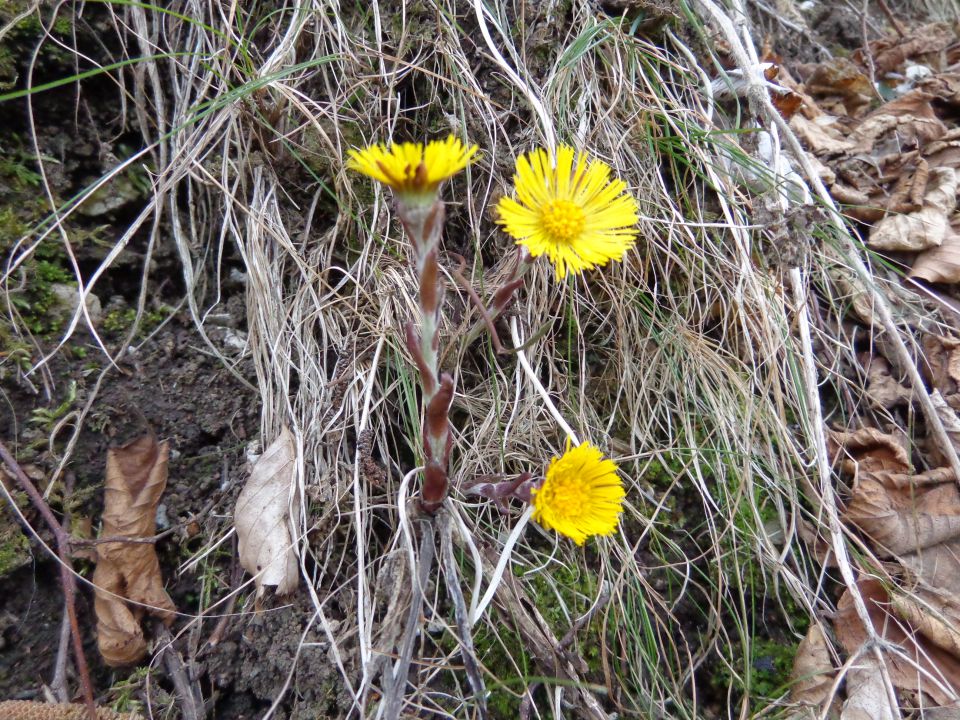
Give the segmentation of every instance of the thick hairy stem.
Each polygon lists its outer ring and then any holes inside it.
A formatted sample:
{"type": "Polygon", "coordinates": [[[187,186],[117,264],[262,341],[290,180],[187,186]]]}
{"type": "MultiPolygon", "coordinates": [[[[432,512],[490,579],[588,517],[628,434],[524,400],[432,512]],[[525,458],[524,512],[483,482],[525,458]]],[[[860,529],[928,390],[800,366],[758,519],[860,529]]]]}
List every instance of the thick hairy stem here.
{"type": "Polygon", "coordinates": [[[420,328],[419,335],[410,323],[406,327],[406,341],[420,373],[425,414],[423,435],[426,462],[421,493],[421,508],[432,515],[438,510],[448,492],[449,482],[447,470],[450,445],[448,414],[453,394],[453,378],[439,373],[439,336],[440,314],[444,290],[438,265],[438,247],[445,214],[442,202],[436,200],[430,205],[410,207],[400,204],[399,216],[414,247],[419,289],[420,328]]]}

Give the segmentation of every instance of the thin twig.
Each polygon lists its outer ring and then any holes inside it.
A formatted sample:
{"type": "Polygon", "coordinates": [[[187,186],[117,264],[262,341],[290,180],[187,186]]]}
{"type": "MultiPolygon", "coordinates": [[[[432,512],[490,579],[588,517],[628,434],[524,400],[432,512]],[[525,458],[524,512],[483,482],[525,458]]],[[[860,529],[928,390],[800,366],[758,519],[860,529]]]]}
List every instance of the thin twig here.
{"type": "Polygon", "coordinates": [[[894,14],[891,9],[887,4],[885,0],[877,0],[877,3],[881,10],[886,16],[897,34],[902,38],[906,37],[907,32],[903,25],[899,21],[894,14]]]}
{"type": "Polygon", "coordinates": [[[0,457],[14,476],[52,532],[56,542],[62,588],[64,593],[67,616],[70,624],[75,661],[83,692],[85,705],[90,720],[96,720],[97,716],[87,662],[85,657],[75,608],[76,586],[73,568],[70,559],[70,542],[69,538],[36,488],[4,444],[0,441],[0,457]]]}
{"type": "Polygon", "coordinates": [[[157,638],[161,646],[164,665],[176,691],[183,720],[205,720],[206,712],[202,697],[202,692],[198,684],[189,678],[190,673],[179,653],[174,646],[174,639],[169,630],[162,622],[156,622],[157,638]]]}
{"type": "MultiPolygon", "coordinates": [[[[64,593],[64,609],[58,643],[58,649],[54,669],[54,674],[50,684],[51,689],[59,702],[66,703],[70,701],[67,677],[67,666],[71,637],[67,595],[64,593]]],[[[65,476],[64,491],[64,499],[68,498],[72,495],[74,484],[75,475],[71,472],[65,476]]],[[[61,523],[61,527],[64,533],[69,535],[70,529],[70,516],[65,512],[61,523]]]]}
{"type": "Polygon", "coordinates": [[[465,290],[478,311],[481,315],[482,321],[490,334],[492,343],[497,354],[505,354],[505,351],[501,343],[492,317],[485,306],[482,300],[470,283],[462,274],[466,266],[466,261],[464,257],[458,254],[451,253],[451,256],[458,260],[459,267],[450,269],[451,273],[461,286],[465,290]]]}

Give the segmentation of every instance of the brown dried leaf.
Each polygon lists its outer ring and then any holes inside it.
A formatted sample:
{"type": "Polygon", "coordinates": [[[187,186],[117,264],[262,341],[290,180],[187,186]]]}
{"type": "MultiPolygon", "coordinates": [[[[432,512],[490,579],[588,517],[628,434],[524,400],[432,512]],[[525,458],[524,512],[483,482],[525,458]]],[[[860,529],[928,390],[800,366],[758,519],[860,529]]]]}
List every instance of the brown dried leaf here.
{"type": "Polygon", "coordinates": [[[932,588],[918,588],[910,596],[897,593],[890,598],[893,611],[930,642],[952,654],[955,658],[960,658],[960,602],[954,594],[932,588]]]}
{"type": "MultiPolygon", "coordinates": [[[[960,419],[938,390],[933,390],[930,394],[931,401],[955,449],[960,451],[960,419]]],[[[942,466],[949,465],[949,461],[936,442],[931,442],[930,453],[932,463],[942,466]]]]}
{"type": "Polygon", "coordinates": [[[842,99],[844,111],[849,115],[855,115],[857,110],[868,105],[876,93],[869,79],[859,67],[848,59],[841,57],[835,57],[828,61],[816,65],[805,83],[805,91],[813,96],[822,98],[837,97],[842,99]]]}
{"type": "Polygon", "coordinates": [[[955,593],[960,593],[960,537],[897,558],[901,565],[910,570],[913,575],[922,579],[928,585],[943,589],[955,593]]]}
{"type": "Polygon", "coordinates": [[[925,335],[922,340],[923,356],[925,363],[924,368],[928,380],[942,395],[951,407],[958,409],[954,399],[960,390],[960,340],[950,337],[931,335],[925,335]]]}
{"type": "Polygon", "coordinates": [[[880,673],[876,656],[872,653],[865,653],[846,675],[847,695],[840,716],[841,720],[893,720],[900,717],[892,708],[880,673]]]}
{"type": "MultiPolygon", "coordinates": [[[[956,701],[960,687],[960,659],[929,641],[899,618],[892,610],[888,595],[879,581],[869,579],[860,581],[857,585],[866,605],[871,624],[879,636],[900,647],[906,658],[894,653],[884,652],[887,669],[893,683],[897,688],[925,692],[940,706],[956,701]]],[[[856,612],[850,592],[846,591],[838,603],[834,624],[834,629],[837,639],[849,654],[858,651],[867,639],[868,634],[856,612]]],[[[852,694],[848,677],[848,704],[852,694]]],[[[866,661],[873,653],[863,654],[862,660],[866,661]]]]}
{"type": "Polygon", "coordinates": [[[854,487],[852,496],[844,513],[846,518],[874,540],[878,554],[889,556],[916,553],[960,537],[960,495],[955,482],[946,482],[939,485],[920,487],[897,487],[883,483],[872,474],[861,472],[854,487]]]}
{"type": "Polygon", "coordinates": [[[949,219],[955,210],[958,181],[957,173],[952,168],[940,167],[929,171],[929,180],[926,184],[922,208],[914,212],[887,216],[875,224],[870,233],[868,244],[873,248],[889,251],[904,251],[915,252],[937,247],[943,243],[949,226],[949,219]]]}
{"type": "Polygon", "coordinates": [[[944,137],[927,145],[924,149],[924,157],[930,167],[950,167],[955,169],[960,168],[960,128],[953,128],[944,137]]]}
{"type": "MultiPolygon", "coordinates": [[[[165,591],[155,548],[152,543],[107,542],[97,545],[97,564],[92,581],[96,588],[95,603],[99,649],[107,665],[121,666],[137,663],[146,653],[146,645],[139,622],[146,611],[168,622],[172,621],[175,606],[165,591]],[[136,604],[128,605],[124,598],[136,604]]],[[[102,521],[102,537],[148,538],[154,535],[156,508],[167,481],[168,443],[158,443],[154,436],[146,435],[123,446],[108,450],[106,474],[105,505],[102,521]]]]}
{"type": "Polygon", "coordinates": [[[907,404],[911,401],[913,394],[911,390],[900,383],[892,377],[890,365],[884,357],[879,355],[875,356],[868,355],[861,359],[867,369],[867,379],[866,396],[872,406],[883,409],[890,409],[902,404],[907,404]]]}
{"type": "Polygon", "coordinates": [[[795,114],[790,121],[790,126],[808,149],[816,155],[834,155],[843,153],[853,149],[856,144],[846,138],[833,117],[825,114],[821,115],[815,119],[810,119],[801,114],[795,114]]]}
{"type": "Polygon", "coordinates": [[[810,705],[818,708],[828,700],[833,682],[834,665],[826,639],[819,625],[811,625],[807,634],[798,646],[791,674],[790,700],[795,703],[810,705]]]}
{"type": "Polygon", "coordinates": [[[854,129],[850,136],[855,145],[856,152],[878,155],[901,154],[906,150],[924,146],[928,143],[942,138],[947,132],[947,128],[934,112],[932,101],[937,97],[920,89],[914,89],[898,99],[886,103],[865,117],[861,123],[854,129]]]}
{"type": "MultiPolygon", "coordinates": [[[[904,37],[896,35],[869,42],[869,50],[875,70],[878,77],[894,71],[902,71],[906,60],[921,57],[935,55],[942,52],[956,40],[956,34],[948,22],[936,22],[917,27],[904,37]]],[[[864,50],[857,50],[852,57],[859,62],[863,60],[864,50]]]]}
{"type": "Polygon", "coordinates": [[[827,431],[828,449],[832,458],[836,458],[842,451],[845,455],[840,467],[847,473],[853,475],[857,470],[860,474],[885,472],[896,473],[904,473],[909,471],[910,467],[909,455],[901,439],[874,428],[862,428],[851,432],[827,431]]]}
{"type": "Polygon", "coordinates": [[[960,282],[960,215],[953,215],[945,230],[941,245],[926,251],[918,255],[908,277],[920,279],[935,283],[955,283],[960,282]]]}
{"type": "Polygon", "coordinates": [[[243,568],[255,577],[258,597],[264,595],[266,586],[275,586],[277,594],[283,595],[293,591],[297,587],[299,579],[299,565],[290,518],[299,516],[299,497],[294,489],[296,448],[292,434],[285,426],[280,434],[255,463],[250,476],[237,501],[234,517],[238,540],[239,559],[243,568]]]}

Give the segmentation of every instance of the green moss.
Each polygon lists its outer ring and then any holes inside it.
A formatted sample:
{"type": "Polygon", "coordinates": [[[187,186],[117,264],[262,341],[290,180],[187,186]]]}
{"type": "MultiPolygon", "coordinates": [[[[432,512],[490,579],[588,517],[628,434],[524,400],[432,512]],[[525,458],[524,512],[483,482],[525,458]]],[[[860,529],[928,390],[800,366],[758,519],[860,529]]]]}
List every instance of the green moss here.
{"type": "MultiPolygon", "coordinates": [[[[18,67],[23,65],[32,55],[37,44],[43,41],[45,36],[44,25],[50,20],[46,16],[42,24],[39,12],[33,12],[20,20],[10,28],[0,43],[0,90],[8,90],[15,86],[19,77],[18,67]]],[[[71,52],[53,42],[44,42],[37,59],[37,65],[41,67],[53,64],[69,66],[71,58],[71,52]]],[[[32,4],[26,0],[7,0],[0,4],[0,27],[6,26],[18,15],[28,9],[32,4]]],[[[73,31],[72,13],[61,11],[54,20],[50,31],[53,35],[68,38],[73,31]]]]}
{"type": "Polygon", "coordinates": [[[0,577],[4,577],[11,572],[25,565],[31,561],[30,547],[28,538],[24,535],[17,523],[9,515],[6,509],[0,517],[0,577]]]}
{"type": "Polygon", "coordinates": [[[490,717],[499,718],[518,717],[520,708],[520,693],[532,668],[532,662],[527,656],[525,647],[518,633],[504,623],[499,623],[495,631],[487,625],[479,625],[474,638],[475,650],[479,661],[488,672],[485,679],[489,693],[487,702],[490,717]],[[518,678],[517,671],[518,666],[522,673],[518,678]]]}
{"type": "MultiPolygon", "coordinates": [[[[131,307],[124,307],[111,310],[104,317],[101,323],[101,328],[106,332],[119,334],[128,330],[136,320],[136,309],[131,307]]],[[[169,305],[161,305],[156,308],[144,311],[138,330],[138,336],[143,338],[159,326],[174,311],[169,305]]]]}

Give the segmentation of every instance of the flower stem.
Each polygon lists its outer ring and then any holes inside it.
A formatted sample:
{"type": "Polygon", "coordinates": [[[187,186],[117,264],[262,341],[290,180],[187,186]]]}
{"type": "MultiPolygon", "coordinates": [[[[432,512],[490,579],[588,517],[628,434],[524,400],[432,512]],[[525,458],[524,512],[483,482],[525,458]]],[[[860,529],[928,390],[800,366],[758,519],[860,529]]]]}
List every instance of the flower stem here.
{"type": "Polygon", "coordinates": [[[409,323],[406,328],[406,340],[420,373],[424,408],[424,449],[426,460],[421,490],[420,505],[427,513],[432,514],[438,510],[448,492],[449,482],[447,471],[450,449],[450,439],[448,415],[453,395],[453,377],[439,372],[439,336],[440,314],[444,289],[439,271],[438,248],[444,220],[444,206],[438,198],[428,204],[408,205],[400,201],[398,214],[413,245],[418,278],[419,332],[409,323]]]}

